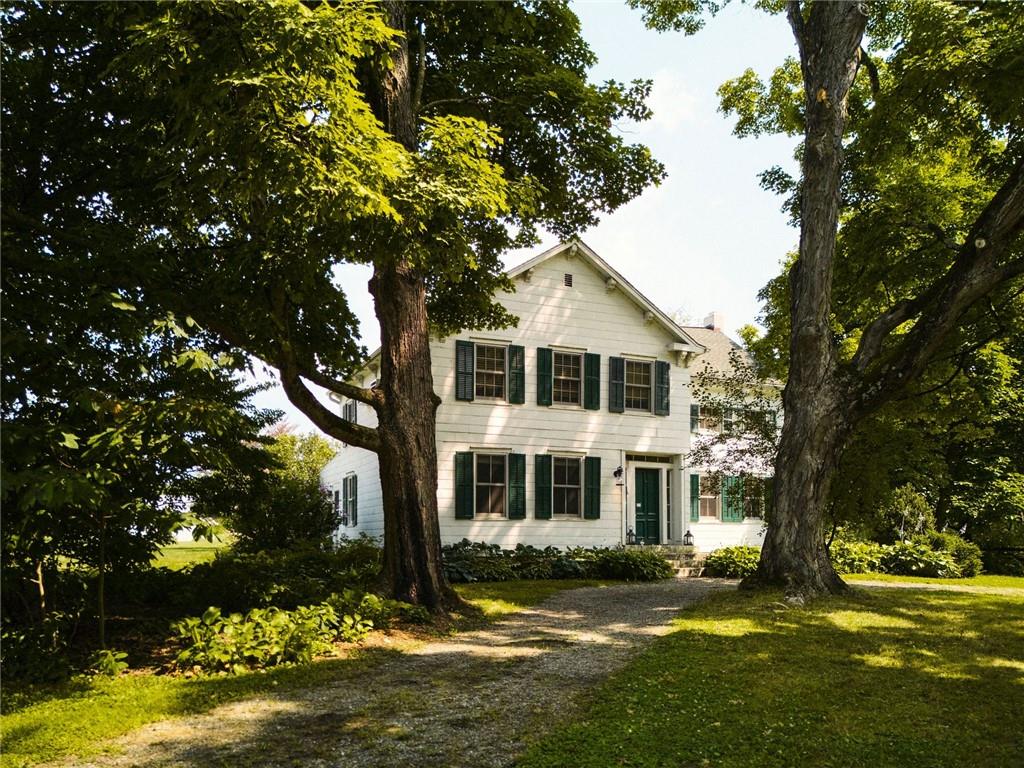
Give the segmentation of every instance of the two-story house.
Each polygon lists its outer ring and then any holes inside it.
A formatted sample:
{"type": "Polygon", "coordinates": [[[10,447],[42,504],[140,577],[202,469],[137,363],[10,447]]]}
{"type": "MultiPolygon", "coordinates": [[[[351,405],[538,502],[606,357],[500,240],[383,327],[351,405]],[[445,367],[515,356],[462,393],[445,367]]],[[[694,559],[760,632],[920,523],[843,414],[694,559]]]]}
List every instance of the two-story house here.
{"type": "MultiPolygon", "coordinates": [[[[443,403],[437,413],[438,503],[441,537],[447,544],[464,538],[512,547],[521,542],[537,546],[606,546],[632,542],[680,543],[689,531],[698,550],[760,541],[763,527],[756,504],[744,503],[737,493],[742,483],[701,484],[701,468],[686,466],[691,441],[704,425],[692,418],[690,378],[699,361],[725,359],[736,345],[718,328],[681,328],[581,241],[561,244],[509,271],[517,290],[495,297],[520,320],[516,328],[493,331],[467,331],[431,344],[434,386],[443,403]]],[[[382,499],[376,454],[346,445],[322,472],[322,481],[345,516],[340,535],[383,535],[382,499]]],[[[342,416],[369,426],[376,424],[373,409],[353,401],[342,401],[342,416]]],[[[379,374],[373,355],[352,382],[369,387],[379,374]]]]}

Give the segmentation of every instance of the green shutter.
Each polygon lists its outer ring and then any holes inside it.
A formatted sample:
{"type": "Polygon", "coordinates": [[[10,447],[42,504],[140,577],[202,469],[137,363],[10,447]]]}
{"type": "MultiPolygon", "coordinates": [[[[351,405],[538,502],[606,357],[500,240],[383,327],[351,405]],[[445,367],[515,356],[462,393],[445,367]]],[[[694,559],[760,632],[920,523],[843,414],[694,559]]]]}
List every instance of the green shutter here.
{"type": "Polygon", "coordinates": [[[535,458],[535,519],[551,519],[552,515],[552,456],[544,454],[538,454],[535,458]]]}
{"type": "Polygon", "coordinates": [[[475,347],[473,342],[456,340],[456,400],[473,401],[475,389],[474,381],[475,347]]]}
{"type": "Polygon", "coordinates": [[[766,522],[769,520],[774,510],[774,477],[769,477],[764,479],[762,486],[764,495],[763,502],[763,517],[766,522]]]}
{"type": "Polygon", "coordinates": [[[352,500],[350,514],[350,522],[352,526],[358,526],[358,479],[356,475],[353,475],[350,480],[351,484],[351,490],[352,500]]]}
{"type": "Polygon", "coordinates": [[[598,410],[600,407],[600,362],[601,358],[599,354],[586,353],[584,356],[584,407],[589,410],[598,410]]]}
{"type": "Polygon", "coordinates": [[[700,408],[699,404],[691,404],[690,409],[690,432],[696,432],[699,427],[700,408]]]}
{"type": "Polygon", "coordinates": [[[690,516],[691,522],[699,522],[700,516],[699,512],[700,496],[700,478],[698,474],[690,474],[690,516]]]}
{"type": "Polygon", "coordinates": [[[609,403],[608,407],[610,412],[623,413],[624,411],[625,359],[620,357],[609,357],[609,403]]]}
{"type": "Polygon", "coordinates": [[[523,404],[525,400],[525,351],[523,346],[510,345],[508,349],[509,359],[509,397],[508,402],[512,404],[523,404]]]}
{"type": "Polygon", "coordinates": [[[537,405],[550,406],[552,402],[553,376],[553,357],[551,348],[537,348],[537,405]]]}
{"type": "Polygon", "coordinates": [[[727,522],[742,522],[744,518],[743,509],[743,482],[741,477],[728,476],[722,479],[722,521],[727,522]]]}
{"type": "Polygon", "coordinates": [[[526,502],[525,479],[526,471],[525,467],[526,459],[525,454],[513,454],[508,455],[508,501],[509,505],[508,512],[508,519],[526,519],[526,502]]]}
{"type": "Polygon", "coordinates": [[[670,411],[670,363],[663,361],[655,361],[654,404],[653,411],[655,415],[669,415],[670,411]]]}
{"type": "Polygon", "coordinates": [[[472,519],[474,515],[473,492],[473,468],[474,454],[470,452],[457,452],[455,456],[455,518],[460,519],[472,519]]]}
{"type": "Polygon", "coordinates": [[[601,474],[601,461],[599,456],[586,456],[584,464],[584,511],[583,518],[588,519],[600,519],[601,474]]]}

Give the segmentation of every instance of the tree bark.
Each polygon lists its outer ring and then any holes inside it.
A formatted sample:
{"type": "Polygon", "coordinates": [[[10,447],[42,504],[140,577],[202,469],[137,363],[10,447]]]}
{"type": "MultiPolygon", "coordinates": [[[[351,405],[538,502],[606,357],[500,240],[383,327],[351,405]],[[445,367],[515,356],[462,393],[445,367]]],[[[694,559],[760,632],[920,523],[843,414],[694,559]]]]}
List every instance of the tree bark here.
{"type": "Polygon", "coordinates": [[[792,271],[790,371],[783,397],[785,420],[775,467],[774,504],[757,572],[748,583],[783,586],[788,593],[804,595],[841,592],[846,586],[833,570],[825,544],[824,516],[834,473],[851,430],[846,411],[847,392],[839,373],[837,349],[830,329],[831,287],[838,221],[848,94],[857,73],[861,43],[867,19],[860,3],[838,1],[815,3],[806,18],[799,2],[788,3],[788,15],[799,48],[806,99],[806,120],[801,197],[801,232],[799,258],[792,271]]]}
{"type": "MultiPolygon", "coordinates": [[[[387,242],[370,245],[379,251],[370,287],[381,332],[381,365],[380,388],[384,402],[378,410],[379,461],[384,513],[384,573],[393,597],[440,611],[462,604],[443,572],[437,503],[436,407],[441,403],[433,389],[425,279],[411,264],[404,250],[405,238],[396,237],[387,242]]],[[[392,68],[371,75],[368,90],[370,104],[391,135],[411,152],[419,150],[407,34],[392,52],[392,68]]],[[[394,1],[383,4],[389,27],[407,32],[405,2],[394,1]]]]}

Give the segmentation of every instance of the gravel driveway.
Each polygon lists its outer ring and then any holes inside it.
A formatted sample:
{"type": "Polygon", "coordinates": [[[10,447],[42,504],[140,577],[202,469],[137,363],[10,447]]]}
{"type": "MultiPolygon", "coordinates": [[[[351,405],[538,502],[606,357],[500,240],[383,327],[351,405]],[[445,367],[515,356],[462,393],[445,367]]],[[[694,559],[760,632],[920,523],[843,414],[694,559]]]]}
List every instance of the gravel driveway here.
{"type": "Polygon", "coordinates": [[[312,688],[225,705],[203,715],[151,724],[114,743],[117,754],[93,758],[89,766],[308,766],[425,768],[435,766],[486,768],[510,765],[531,739],[574,716],[581,694],[630,660],[652,639],[669,631],[671,620],[679,611],[715,590],[735,589],[735,582],[675,578],[663,582],[578,589],[559,593],[545,602],[479,630],[388,656],[367,673],[312,688]]]}

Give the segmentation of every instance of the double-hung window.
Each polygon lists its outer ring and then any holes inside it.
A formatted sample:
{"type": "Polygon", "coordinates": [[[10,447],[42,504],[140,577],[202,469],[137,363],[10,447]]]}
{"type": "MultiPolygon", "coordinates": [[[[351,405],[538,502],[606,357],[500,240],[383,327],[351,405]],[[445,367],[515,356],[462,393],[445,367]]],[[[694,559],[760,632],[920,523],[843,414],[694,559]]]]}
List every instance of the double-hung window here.
{"type": "Polygon", "coordinates": [[[481,398],[506,399],[506,347],[493,345],[475,344],[475,396],[481,398]]]}
{"type": "Polygon", "coordinates": [[[353,474],[343,478],[342,485],[342,524],[346,526],[356,526],[358,523],[358,503],[357,476],[353,474]]]}
{"type": "Polygon", "coordinates": [[[705,431],[720,432],[722,422],[720,409],[713,407],[706,407],[702,406],[700,409],[699,422],[699,429],[705,431]]]}
{"type": "Polygon", "coordinates": [[[582,354],[566,353],[555,351],[553,355],[553,402],[559,404],[582,405],[582,354]]]}
{"type": "Polygon", "coordinates": [[[507,456],[503,454],[475,454],[475,515],[480,516],[489,516],[502,517],[506,516],[507,480],[507,456]]]}
{"type": "Polygon", "coordinates": [[[581,459],[577,457],[564,457],[556,456],[552,458],[553,480],[552,488],[553,516],[581,516],[581,459]]]}
{"type": "Polygon", "coordinates": [[[701,518],[712,518],[716,519],[719,517],[720,503],[719,483],[713,477],[701,474],[699,487],[700,495],[699,514],[701,518]]]}
{"type": "Polygon", "coordinates": [[[358,404],[356,400],[349,400],[342,405],[342,415],[343,419],[353,424],[357,423],[358,404]]]}
{"type": "Polygon", "coordinates": [[[625,364],[625,409],[630,410],[651,411],[652,380],[652,366],[650,362],[632,360],[626,359],[625,364]]]}

